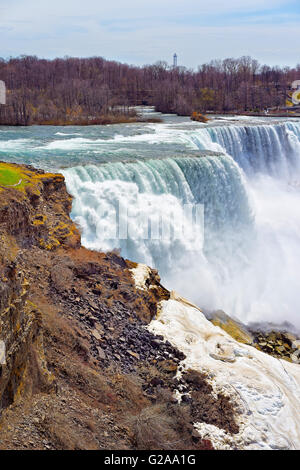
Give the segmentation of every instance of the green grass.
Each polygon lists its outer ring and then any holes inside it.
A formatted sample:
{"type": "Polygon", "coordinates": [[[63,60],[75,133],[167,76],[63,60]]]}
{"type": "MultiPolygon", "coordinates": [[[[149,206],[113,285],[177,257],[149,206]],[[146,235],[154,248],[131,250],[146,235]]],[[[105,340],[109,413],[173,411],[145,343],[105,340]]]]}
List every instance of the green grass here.
{"type": "Polygon", "coordinates": [[[22,179],[19,171],[14,169],[6,168],[1,165],[0,166],[0,185],[6,186],[10,186],[15,185],[22,179]]]}
{"type": "Polygon", "coordinates": [[[23,166],[4,162],[0,162],[0,193],[7,188],[12,188],[25,193],[25,189],[30,186],[34,192],[35,190],[38,195],[40,191],[40,183],[45,179],[58,176],[63,177],[60,175],[49,173],[37,173],[33,170],[27,168],[23,166]]]}
{"type": "Polygon", "coordinates": [[[23,168],[20,168],[12,164],[1,162],[0,165],[0,186],[9,187],[13,187],[17,189],[23,189],[27,182],[26,175],[22,172],[23,168]]]}

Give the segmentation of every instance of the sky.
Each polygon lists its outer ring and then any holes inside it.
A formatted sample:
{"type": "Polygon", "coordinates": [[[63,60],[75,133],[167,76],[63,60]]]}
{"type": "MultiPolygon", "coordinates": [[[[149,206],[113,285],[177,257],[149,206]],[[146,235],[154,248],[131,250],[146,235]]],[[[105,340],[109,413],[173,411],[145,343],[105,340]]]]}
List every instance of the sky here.
{"type": "Polygon", "coordinates": [[[22,55],[36,55],[43,58],[51,58],[68,56],[83,57],[100,56],[105,58],[138,65],[152,64],[160,60],[171,63],[174,52],[178,54],[178,65],[196,69],[198,65],[217,59],[249,55],[263,63],[270,65],[293,66],[300,63],[299,35],[300,31],[300,0],[104,0],[0,0],[0,57],[6,58],[22,55]]]}

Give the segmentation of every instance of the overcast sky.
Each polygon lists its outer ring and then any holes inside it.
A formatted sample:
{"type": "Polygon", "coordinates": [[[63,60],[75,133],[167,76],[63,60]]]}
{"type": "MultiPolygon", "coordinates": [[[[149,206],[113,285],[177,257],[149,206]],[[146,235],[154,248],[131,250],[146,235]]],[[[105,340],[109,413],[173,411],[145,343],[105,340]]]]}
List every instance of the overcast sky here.
{"type": "Polygon", "coordinates": [[[46,58],[69,56],[86,57],[98,55],[106,58],[139,65],[153,63],[159,60],[164,60],[171,64],[174,52],[178,53],[178,64],[195,68],[200,64],[215,59],[248,55],[270,65],[295,65],[300,62],[300,0],[104,0],[0,0],[0,57],[17,56],[23,54],[37,55],[46,58]]]}

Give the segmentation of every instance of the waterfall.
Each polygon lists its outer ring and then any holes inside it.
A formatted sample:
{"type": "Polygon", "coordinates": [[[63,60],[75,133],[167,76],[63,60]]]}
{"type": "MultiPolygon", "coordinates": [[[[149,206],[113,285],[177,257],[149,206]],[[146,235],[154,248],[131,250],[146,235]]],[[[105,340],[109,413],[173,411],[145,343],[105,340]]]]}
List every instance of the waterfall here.
{"type": "Polygon", "coordinates": [[[250,176],[254,173],[261,172],[277,177],[288,178],[296,169],[300,170],[300,123],[289,122],[284,124],[264,125],[239,125],[213,126],[191,133],[190,138],[193,143],[200,149],[210,149],[219,151],[223,151],[232,156],[241,168],[250,176]]]}
{"type": "Polygon", "coordinates": [[[252,225],[252,217],[243,175],[235,162],[228,156],[207,156],[205,157],[189,157],[158,159],[152,159],[145,161],[108,163],[97,166],[91,165],[64,170],[68,189],[74,197],[72,217],[82,229],[82,243],[91,249],[108,250],[119,248],[124,256],[157,267],[163,274],[187,260],[191,251],[202,252],[201,240],[192,236],[195,222],[182,214],[183,205],[204,207],[204,227],[198,227],[199,237],[205,229],[205,252],[213,252],[213,240],[223,231],[223,237],[237,227],[241,232],[252,225]],[[161,219],[168,222],[171,235],[164,240],[159,237],[152,237],[145,233],[145,228],[140,226],[141,215],[150,226],[154,223],[156,215],[161,214],[161,219]],[[104,231],[111,233],[110,226],[115,226],[117,216],[123,216],[128,209],[128,236],[121,239],[113,236],[105,237],[104,231]],[[183,220],[184,230],[179,233],[177,225],[183,220]]]}
{"type": "Polygon", "coordinates": [[[158,268],[166,287],[177,290],[206,310],[222,309],[244,321],[275,321],[289,320],[299,327],[300,319],[298,312],[300,285],[300,276],[296,275],[300,261],[300,198],[299,187],[300,125],[296,121],[270,125],[215,125],[187,128],[158,127],[154,142],[168,138],[168,133],[178,134],[178,141],[185,142],[188,149],[194,149],[193,156],[179,156],[175,153],[173,158],[156,157],[132,161],[117,161],[95,165],[77,166],[64,170],[68,190],[74,196],[72,217],[81,228],[83,244],[89,248],[99,250],[119,249],[124,257],[158,268]],[[190,217],[182,208],[186,206],[203,207],[203,219],[190,217]],[[126,226],[126,236],[121,236],[114,230],[117,221],[126,226]],[[169,227],[166,237],[158,218],[169,227]],[[154,237],[149,235],[155,225],[159,226],[154,237]],[[211,151],[219,153],[211,156],[211,151]],[[196,154],[200,149],[202,156],[196,154]]]}

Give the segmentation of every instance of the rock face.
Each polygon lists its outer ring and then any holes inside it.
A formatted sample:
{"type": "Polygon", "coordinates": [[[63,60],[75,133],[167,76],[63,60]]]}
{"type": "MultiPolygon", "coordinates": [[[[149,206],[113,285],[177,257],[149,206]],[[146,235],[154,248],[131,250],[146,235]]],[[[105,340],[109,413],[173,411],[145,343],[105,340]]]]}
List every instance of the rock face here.
{"type": "MultiPolygon", "coordinates": [[[[15,168],[18,173],[18,180],[22,182],[19,188],[0,187],[0,237],[1,241],[0,252],[0,338],[5,344],[5,365],[0,366],[0,403],[2,408],[12,404],[16,396],[23,394],[26,387],[24,382],[33,354],[40,367],[40,380],[41,388],[51,387],[52,379],[47,369],[43,369],[43,352],[40,348],[41,313],[36,305],[31,302],[29,297],[30,285],[29,278],[22,266],[23,248],[28,247],[38,247],[45,246],[49,249],[65,240],[59,229],[63,223],[67,227],[71,245],[79,244],[79,234],[67,215],[71,205],[71,200],[64,189],[64,181],[61,175],[46,175],[42,173],[33,171],[29,168],[8,165],[9,171],[15,168]],[[53,213],[54,205],[60,213],[58,217],[53,213]]],[[[5,168],[5,164],[1,164],[1,169],[5,168]]]]}
{"type": "Polygon", "coordinates": [[[6,267],[4,273],[2,270],[0,306],[1,304],[1,338],[5,345],[5,364],[0,365],[0,402],[1,408],[5,407],[12,403],[16,395],[21,392],[23,383],[22,383],[32,345],[36,340],[39,328],[39,312],[27,300],[28,284],[21,273],[16,272],[13,262],[6,267]]]}
{"type": "MultiPolygon", "coordinates": [[[[260,350],[274,357],[284,359],[290,362],[300,364],[300,345],[299,336],[295,333],[291,333],[285,325],[281,326],[281,331],[273,329],[271,325],[252,325],[247,327],[240,322],[231,318],[224,312],[219,310],[209,316],[209,320],[216,326],[218,326],[239,342],[253,346],[260,350]]],[[[291,325],[288,326],[291,330],[291,325]]]]}
{"type": "Polygon", "coordinates": [[[263,331],[259,330],[257,331],[253,331],[254,341],[254,345],[258,349],[267,353],[275,357],[284,359],[290,362],[300,364],[300,342],[297,335],[291,333],[287,331],[278,331],[274,330],[268,331],[263,331]]]}
{"type": "Polygon", "coordinates": [[[218,326],[228,333],[231,336],[239,342],[246,344],[253,344],[254,340],[253,336],[244,325],[237,321],[231,318],[223,311],[220,310],[213,313],[210,319],[212,323],[216,326],[218,326]]]}
{"type": "Polygon", "coordinates": [[[76,247],[80,246],[80,236],[78,230],[69,218],[72,200],[66,190],[63,176],[59,174],[49,174],[24,166],[0,163],[0,229],[4,237],[9,236],[15,239],[19,247],[25,248],[35,246],[51,250],[61,245],[76,247]],[[15,185],[1,185],[5,181],[2,175],[6,164],[8,166],[8,170],[19,182],[15,185]]]}

